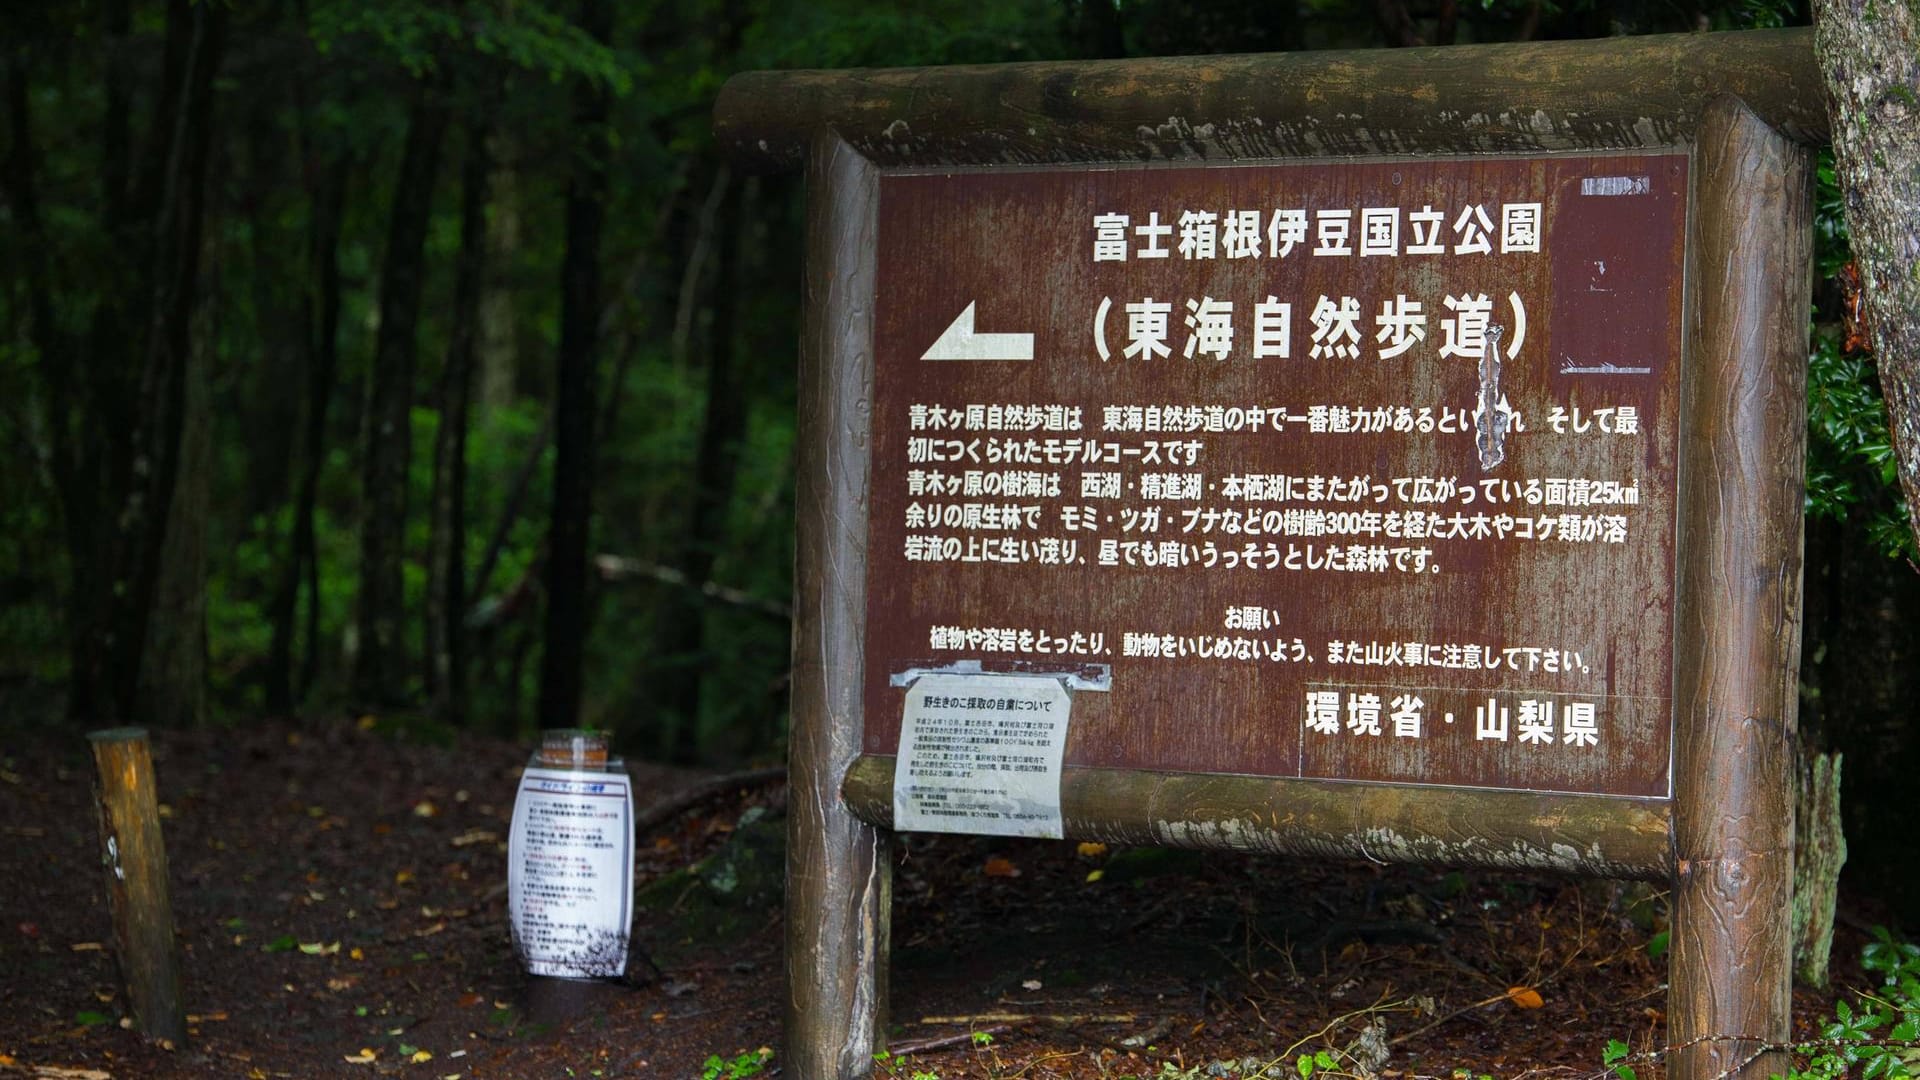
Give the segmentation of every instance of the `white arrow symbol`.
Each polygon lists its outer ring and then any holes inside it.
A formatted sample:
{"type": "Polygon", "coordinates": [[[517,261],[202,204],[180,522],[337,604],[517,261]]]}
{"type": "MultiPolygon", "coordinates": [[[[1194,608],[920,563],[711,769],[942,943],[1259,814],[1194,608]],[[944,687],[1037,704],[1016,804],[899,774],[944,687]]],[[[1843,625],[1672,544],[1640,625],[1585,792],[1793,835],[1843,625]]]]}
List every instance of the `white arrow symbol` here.
{"type": "Polygon", "coordinates": [[[1032,360],[1034,355],[1034,336],[1030,333],[974,333],[976,302],[971,302],[922,356],[922,360],[1032,360]]]}

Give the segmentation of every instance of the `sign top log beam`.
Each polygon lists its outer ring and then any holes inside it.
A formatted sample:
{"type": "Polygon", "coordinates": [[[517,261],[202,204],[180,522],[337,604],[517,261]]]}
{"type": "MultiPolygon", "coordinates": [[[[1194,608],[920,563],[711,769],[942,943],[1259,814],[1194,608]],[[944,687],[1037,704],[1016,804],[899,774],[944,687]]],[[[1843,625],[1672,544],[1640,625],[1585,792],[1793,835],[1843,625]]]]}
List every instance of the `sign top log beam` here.
{"type": "Polygon", "coordinates": [[[798,168],[815,135],[829,130],[879,167],[1034,165],[1079,162],[1215,162],[1280,158],[1545,152],[1688,145],[1707,103],[1720,94],[1737,95],[1761,119],[1794,141],[1817,146],[1829,142],[1824,96],[1809,28],[1441,47],[889,69],[772,71],[737,74],[722,90],[715,109],[715,135],[742,166],[769,170],[798,168]]]}

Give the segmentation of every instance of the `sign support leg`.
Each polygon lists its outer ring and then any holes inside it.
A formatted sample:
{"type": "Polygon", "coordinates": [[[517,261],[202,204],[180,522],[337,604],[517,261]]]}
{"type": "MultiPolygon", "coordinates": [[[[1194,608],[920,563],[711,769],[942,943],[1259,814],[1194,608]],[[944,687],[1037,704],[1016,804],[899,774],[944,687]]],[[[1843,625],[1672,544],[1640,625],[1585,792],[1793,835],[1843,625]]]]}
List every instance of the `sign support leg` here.
{"type": "Polygon", "coordinates": [[[841,798],[841,778],[860,751],[862,736],[862,647],[866,605],[867,461],[872,374],[872,310],[877,197],[875,170],[837,138],[824,137],[814,145],[808,170],[809,207],[806,291],[799,397],[796,582],[790,748],[786,918],[787,936],[786,1069],[800,1080],[854,1080],[871,1075],[874,1053],[884,1048],[891,889],[890,834],[854,818],[841,798]]]}
{"type": "Polygon", "coordinates": [[[1786,1055],[1763,1048],[1790,1037],[1793,773],[1800,632],[1807,315],[1811,282],[1811,155],[1768,127],[1736,98],[1722,97],[1707,107],[1698,135],[1691,271],[1690,370],[1682,414],[1681,569],[1676,626],[1675,850],[1669,1019],[1671,1078],[1762,1078],[1787,1071],[1786,1055]]]}

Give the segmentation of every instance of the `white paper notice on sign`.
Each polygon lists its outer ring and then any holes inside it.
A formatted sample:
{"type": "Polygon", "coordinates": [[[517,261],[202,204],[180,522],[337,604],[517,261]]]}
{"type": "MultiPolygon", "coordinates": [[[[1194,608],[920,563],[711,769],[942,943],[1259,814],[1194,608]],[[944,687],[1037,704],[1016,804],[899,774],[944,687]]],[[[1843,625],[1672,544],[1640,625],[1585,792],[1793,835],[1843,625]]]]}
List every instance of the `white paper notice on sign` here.
{"type": "Polygon", "coordinates": [[[516,949],[529,974],[570,978],[612,978],[624,974],[631,926],[631,902],[634,858],[631,780],[623,773],[529,767],[524,771],[514,807],[509,842],[509,917],[516,949]]]}
{"type": "Polygon", "coordinates": [[[908,687],[894,779],[894,828],[901,830],[1053,838],[1063,837],[1060,803],[1061,768],[1072,697],[1059,678],[1027,675],[969,674],[926,674],[908,687]]]}

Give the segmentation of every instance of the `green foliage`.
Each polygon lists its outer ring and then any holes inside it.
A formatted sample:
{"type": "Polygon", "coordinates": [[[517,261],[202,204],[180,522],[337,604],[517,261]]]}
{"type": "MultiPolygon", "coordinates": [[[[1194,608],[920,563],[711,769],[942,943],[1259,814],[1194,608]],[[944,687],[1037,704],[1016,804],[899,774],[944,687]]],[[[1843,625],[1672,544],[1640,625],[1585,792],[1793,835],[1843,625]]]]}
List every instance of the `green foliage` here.
{"type": "Polygon", "coordinates": [[[1895,938],[1885,927],[1875,927],[1874,940],[1863,949],[1862,968],[1881,977],[1877,991],[1860,993],[1856,1003],[1836,1001],[1832,1020],[1821,1026],[1822,1041],[1795,1046],[1796,1055],[1805,1056],[1805,1063],[1791,1069],[1786,1080],[1827,1080],[1856,1074],[1865,1080],[1912,1080],[1920,1066],[1920,946],[1895,938]]]}
{"type": "Polygon", "coordinates": [[[374,5],[348,0],[324,0],[308,10],[308,33],[322,55],[342,46],[371,47],[418,79],[438,73],[447,55],[469,50],[554,79],[581,76],[625,96],[634,86],[631,63],[541,3],[522,1],[513,4],[467,3],[452,7],[415,0],[396,0],[374,5]]]}
{"type": "Polygon", "coordinates": [[[1317,1072],[1326,1072],[1338,1068],[1339,1061],[1331,1051],[1323,1049],[1309,1054],[1301,1053],[1296,1060],[1296,1071],[1303,1080],[1312,1076],[1317,1072]]]}
{"type": "Polygon", "coordinates": [[[986,3],[950,0],[894,8],[851,0],[832,0],[822,3],[778,5],[751,32],[744,48],[753,65],[775,68],[833,68],[1000,62],[1060,57],[1066,52],[1053,11],[1039,5],[986,3]]]}
{"type": "MultiPolygon", "coordinates": [[[[1875,927],[1874,938],[1862,951],[1861,967],[1879,980],[1875,988],[1857,993],[1854,1001],[1836,1000],[1832,1018],[1821,1025],[1819,1039],[1774,1048],[1789,1050],[1796,1061],[1781,1080],[1833,1080],[1854,1075],[1866,1080],[1913,1080],[1920,1068],[1920,946],[1897,938],[1884,927],[1875,927]]],[[[1639,1080],[1633,1062],[1658,1058],[1662,1051],[1635,1053],[1624,1041],[1609,1040],[1602,1053],[1602,1068],[1620,1080],[1639,1080]]]]}
{"type": "Polygon", "coordinates": [[[1602,1063],[1618,1080],[1637,1080],[1637,1071],[1625,1062],[1631,1055],[1629,1045],[1617,1039],[1608,1042],[1603,1052],[1602,1063]]]}
{"type": "Polygon", "coordinates": [[[710,1055],[702,1065],[701,1080],[746,1080],[761,1073],[773,1057],[771,1050],[765,1047],[752,1051],[742,1051],[730,1059],[717,1054],[710,1055]]]}
{"type": "MultiPolygon", "coordinates": [[[[1844,352],[1841,327],[1815,313],[1808,367],[1808,438],[1806,508],[1809,516],[1860,521],[1874,546],[1891,557],[1920,558],[1908,525],[1897,477],[1897,461],[1888,431],[1886,410],[1871,354],[1844,352]]],[[[1850,260],[1848,232],[1830,154],[1823,153],[1817,172],[1815,220],[1816,258],[1821,275],[1832,280],[1850,260]]]]}

